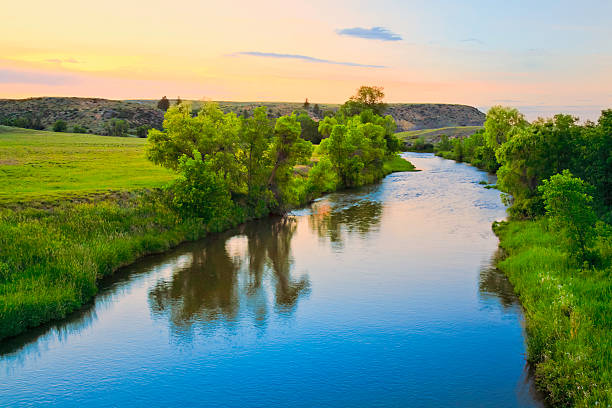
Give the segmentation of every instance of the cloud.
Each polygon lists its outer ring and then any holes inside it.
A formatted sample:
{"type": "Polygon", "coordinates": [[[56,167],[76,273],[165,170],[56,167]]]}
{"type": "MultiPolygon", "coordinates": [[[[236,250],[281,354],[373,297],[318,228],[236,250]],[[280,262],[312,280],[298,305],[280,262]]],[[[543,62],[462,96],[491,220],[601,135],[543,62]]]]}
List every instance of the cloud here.
{"type": "Polygon", "coordinates": [[[348,28],[337,30],[337,34],[342,35],[366,39],[386,41],[401,41],[403,37],[383,27],[373,27],[369,29],[367,28],[355,27],[353,28],[348,28]]]}
{"type": "Polygon", "coordinates": [[[64,85],[77,83],[78,81],[75,77],[67,75],[33,71],[26,71],[0,68],[0,84],[27,84],[50,85],[64,85]]]}
{"type": "Polygon", "coordinates": [[[293,54],[286,54],[263,52],[250,51],[248,52],[237,52],[232,55],[240,55],[261,57],[283,59],[295,59],[304,61],[312,63],[317,63],[347,66],[369,68],[386,68],[385,66],[377,65],[359,64],[361,63],[336,61],[317,58],[303,55],[293,54]]]}
{"type": "Polygon", "coordinates": [[[80,62],[73,58],[70,58],[66,59],[47,59],[46,62],[58,64],[65,63],[78,63],[80,62]]]}
{"type": "Polygon", "coordinates": [[[460,40],[460,42],[473,43],[481,45],[485,45],[485,42],[477,38],[468,38],[460,40]]]}

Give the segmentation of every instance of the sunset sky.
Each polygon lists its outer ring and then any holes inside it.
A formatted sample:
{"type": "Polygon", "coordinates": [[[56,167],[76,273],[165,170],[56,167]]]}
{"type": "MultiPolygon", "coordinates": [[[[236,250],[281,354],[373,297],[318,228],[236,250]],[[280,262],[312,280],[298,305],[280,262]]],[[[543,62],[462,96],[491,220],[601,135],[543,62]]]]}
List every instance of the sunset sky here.
{"type": "Polygon", "coordinates": [[[361,84],[384,86],[388,102],[431,102],[468,104],[485,109],[495,103],[520,107],[528,116],[563,111],[585,118],[596,118],[599,110],[612,107],[612,1],[396,1],[232,1],[184,0],[179,2],[115,0],[95,3],[79,0],[36,1],[3,3],[3,21],[0,27],[0,98],[43,96],[82,96],[121,99],[157,99],[166,94],[169,98],[251,101],[302,101],[307,97],[313,102],[343,102],[361,84]]]}

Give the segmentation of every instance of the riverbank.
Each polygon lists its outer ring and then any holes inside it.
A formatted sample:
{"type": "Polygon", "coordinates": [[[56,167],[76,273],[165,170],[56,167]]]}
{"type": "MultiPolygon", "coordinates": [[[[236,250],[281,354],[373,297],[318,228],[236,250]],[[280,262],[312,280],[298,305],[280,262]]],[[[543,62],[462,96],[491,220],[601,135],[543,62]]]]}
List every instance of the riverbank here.
{"type": "Polygon", "coordinates": [[[585,270],[573,265],[558,233],[549,229],[544,218],[533,221],[512,221],[495,224],[494,229],[500,240],[500,246],[508,255],[497,265],[509,278],[519,296],[525,312],[529,362],[535,367],[536,382],[539,388],[546,392],[553,406],[597,407],[612,407],[612,310],[612,284],[609,267],[585,270]]]}
{"type": "MultiPolygon", "coordinates": [[[[114,196],[98,201],[87,203],[60,201],[49,207],[41,207],[37,201],[31,206],[23,203],[18,207],[0,209],[0,314],[0,339],[18,334],[28,329],[52,320],[64,318],[68,314],[78,309],[96,294],[98,280],[148,254],[162,252],[183,242],[201,239],[209,233],[224,231],[248,220],[234,219],[221,224],[213,222],[205,225],[196,220],[183,218],[169,207],[158,190],[149,190],[114,196]]],[[[385,163],[385,169],[390,172],[415,170],[413,165],[397,156],[385,163]]]]}

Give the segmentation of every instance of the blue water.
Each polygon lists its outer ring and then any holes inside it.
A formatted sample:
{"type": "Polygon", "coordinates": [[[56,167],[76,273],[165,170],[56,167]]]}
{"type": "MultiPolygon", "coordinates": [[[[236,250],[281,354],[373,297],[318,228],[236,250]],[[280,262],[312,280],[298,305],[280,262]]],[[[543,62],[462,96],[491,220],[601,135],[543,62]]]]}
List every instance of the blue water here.
{"type": "Polygon", "coordinates": [[[93,304],[61,323],[43,327],[0,344],[0,406],[82,406],[331,407],[539,407],[526,366],[522,312],[507,280],[491,265],[498,245],[490,224],[506,216],[497,191],[484,189],[478,182],[489,176],[473,168],[425,154],[406,154],[421,172],[391,174],[381,184],[359,190],[332,194],[285,218],[262,220],[200,242],[185,244],[166,254],[146,258],[123,270],[105,284],[93,304]]]}

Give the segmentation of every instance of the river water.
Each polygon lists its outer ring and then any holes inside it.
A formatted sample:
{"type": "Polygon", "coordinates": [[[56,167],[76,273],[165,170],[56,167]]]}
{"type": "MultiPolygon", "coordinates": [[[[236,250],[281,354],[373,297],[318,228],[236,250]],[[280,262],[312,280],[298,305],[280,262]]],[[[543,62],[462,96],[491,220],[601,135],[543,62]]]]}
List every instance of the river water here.
{"type": "Polygon", "coordinates": [[[490,176],[474,168],[425,154],[405,154],[421,172],[391,174],[376,186],[331,194],[287,217],[261,220],[199,242],[184,244],[166,254],[144,258],[104,283],[93,304],[60,323],[42,327],[0,344],[0,405],[121,406],[292,407],[540,407],[526,366],[522,311],[506,278],[492,267],[498,243],[491,230],[491,222],[506,217],[498,192],[477,184],[490,176]]]}

